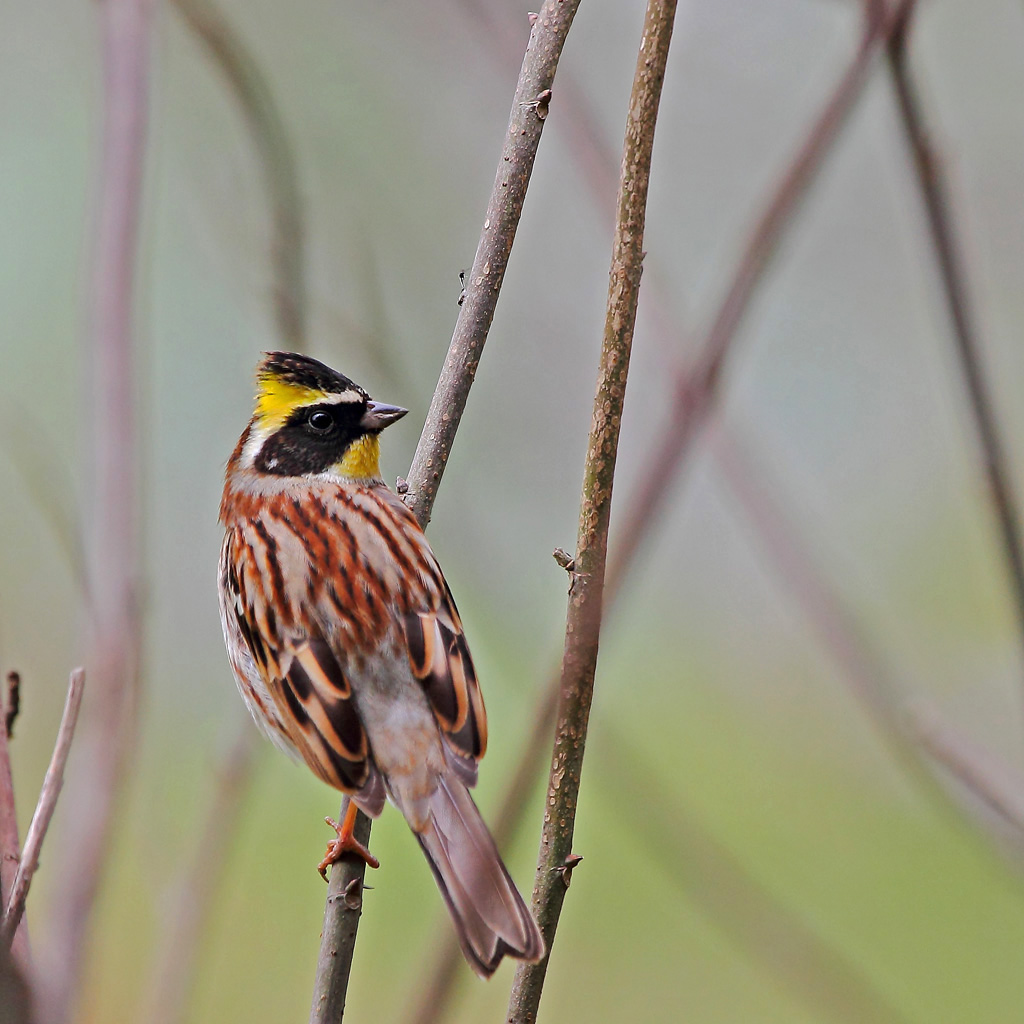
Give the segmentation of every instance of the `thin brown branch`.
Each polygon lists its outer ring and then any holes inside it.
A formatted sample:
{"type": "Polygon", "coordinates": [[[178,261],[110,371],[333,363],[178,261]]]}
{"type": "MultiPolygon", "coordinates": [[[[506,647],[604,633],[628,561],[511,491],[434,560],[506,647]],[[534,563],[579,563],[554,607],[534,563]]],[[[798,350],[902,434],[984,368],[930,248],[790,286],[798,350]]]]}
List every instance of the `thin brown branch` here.
{"type": "MultiPolygon", "coordinates": [[[[343,1019],[348,982],[350,976],[359,920],[363,907],[365,862],[347,860],[336,864],[332,870],[325,909],[321,943],[313,991],[310,1024],[332,1024],[343,1019]]],[[[370,836],[370,819],[361,812],[357,817],[353,835],[356,840],[365,846],[370,836]]],[[[347,805],[343,802],[340,820],[347,805]]]]}
{"type": "Polygon", "coordinates": [[[448,353],[428,412],[421,440],[411,464],[408,503],[422,525],[426,525],[471,388],[493,317],[514,240],[552,94],[555,73],[564,43],[580,0],[545,0],[532,27],[513,102],[507,131],[478,246],[448,353]]]}
{"type": "MultiPolygon", "coordinates": [[[[9,742],[13,737],[13,727],[20,705],[20,674],[12,670],[7,675],[2,710],[3,723],[0,727],[0,906],[6,907],[13,889],[21,858],[21,847],[16,812],[15,796],[10,758],[9,742]]],[[[28,975],[30,968],[30,959],[27,924],[23,918],[15,933],[11,948],[12,959],[24,975],[28,975]]]]}
{"type": "MultiPolygon", "coordinates": [[[[580,0],[545,0],[532,28],[512,104],[509,124],[471,273],[448,352],[410,469],[408,502],[421,526],[426,528],[439,485],[491,325],[548,110],[556,67],[580,0]]],[[[361,859],[344,860],[333,868],[326,905],[310,1024],[341,1021],[362,905],[362,889],[365,866],[361,859]]],[[[369,837],[370,821],[361,811],[357,818],[356,836],[364,845],[369,837]]]]}
{"type": "Polygon", "coordinates": [[[200,950],[245,804],[245,798],[253,778],[258,736],[250,721],[245,721],[241,732],[229,750],[218,772],[215,787],[189,868],[175,887],[175,897],[162,934],[164,938],[146,993],[146,1006],[136,1019],[151,1024],[180,1024],[187,1019],[189,1003],[194,989],[200,950]]]}
{"type": "Polygon", "coordinates": [[[1018,853],[1024,852],[1024,790],[1019,781],[1010,778],[1006,769],[987,751],[975,747],[958,731],[951,727],[931,704],[918,700],[907,708],[905,715],[908,730],[928,755],[962,785],[979,802],[997,814],[1016,834],[1014,844],[1018,853]]]}
{"type": "Polygon", "coordinates": [[[135,739],[140,633],[138,590],[140,567],[137,428],[135,408],[133,305],[147,120],[153,0],[101,0],[96,6],[102,37],[104,89],[104,116],[101,164],[97,178],[96,220],[90,262],[92,281],[89,296],[89,398],[92,409],[92,499],[88,570],[93,628],[89,661],[90,695],[82,719],[79,769],[71,779],[58,876],[66,881],[60,898],[53,901],[47,933],[46,963],[40,967],[39,1017],[46,1023],[68,1020],[87,946],[85,937],[101,880],[116,804],[130,775],[124,769],[135,739]]]}
{"type": "Polygon", "coordinates": [[[568,880],[565,866],[569,863],[598,653],[614,473],[643,263],[643,241],[655,129],[676,10],[675,0],[648,0],[626,125],[605,325],[592,422],[586,457],[573,581],[569,597],[555,740],[533,897],[533,909],[545,939],[546,953],[539,963],[518,965],[510,998],[508,1022],[535,1022],[568,880]]]}
{"type": "Polygon", "coordinates": [[[1020,513],[1011,482],[1010,462],[984,372],[977,322],[972,310],[962,248],[958,239],[946,177],[940,156],[932,145],[908,59],[908,36],[911,14],[905,11],[889,41],[887,53],[900,119],[911,154],[913,168],[926,212],[933,246],[954,337],[956,351],[980,445],[988,496],[996,521],[1019,628],[1019,640],[1024,648],[1024,546],[1022,542],[1020,513]]]}
{"type": "Polygon", "coordinates": [[[38,801],[30,823],[16,877],[6,903],[4,915],[0,928],[0,945],[5,950],[9,949],[23,916],[26,901],[33,877],[38,867],[40,852],[62,788],[64,772],[75,731],[85,685],[85,670],[78,667],[71,673],[66,701],[51,760],[46,772],[38,801]]]}
{"type": "Polygon", "coordinates": [[[621,527],[609,577],[617,580],[634,562],[635,550],[649,534],[648,524],[658,516],[667,493],[666,477],[677,478],[687,456],[693,450],[695,438],[716,406],[727,357],[757,287],[770,264],[822,164],[864,88],[875,55],[914,4],[914,0],[899,0],[892,13],[880,18],[876,0],[866,0],[862,38],[853,57],[773,194],[749,239],[727,291],[708,332],[698,346],[699,358],[692,371],[680,377],[669,423],[655,435],[658,439],[621,527]]]}
{"type": "Polygon", "coordinates": [[[272,214],[271,258],[272,262],[274,305],[279,333],[291,349],[304,348],[306,311],[304,269],[304,234],[301,197],[294,154],[283,119],[260,66],[244,45],[240,36],[211,0],[173,0],[175,6],[189,27],[203,44],[226,79],[246,120],[262,171],[272,214]]]}
{"type": "Polygon", "coordinates": [[[956,824],[967,820],[990,845],[1001,846],[1008,839],[1019,854],[1024,848],[1024,833],[1010,789],[991,759],[986,762],[934,713],[924,716],[906,713],[901,689],[840,592],[829,584],[811,549],[805,531],[763,477],[759,460],[746,453],[735,438],[727,439],[719,431],[711,445],[723,477],[785,583],[826,650],[842,668],[844,680],[891,757],[938,810],[956,824]],[[990,821],[978,814],[979,804],[998,812],[1010,833],[993,834],[990,821]],[[963,792],[950,787],[922,755],[922,750],[954,775],[962,785],[963,792]]]}
{"type": "MultiPolygon", "coordinates": [[[[874,0],[867,0],[863,35],[850,61],[776,186],[770,194],[756,228],[751,234],[710,329],[698,346],[700,356],[694,369],[679,372],[677,398],[667,422],[653,434],[664,442],[649,461],[638,491],[631,495],[612,549],[604,598],[605,615],[612,610],[645,537],[650,533],[667,493],[677,481],[688,452],[701,436],[698,426],[711,414],[719,397],[720,373],[748,305],[785,233],[800,209],[801,196],[809,190],[863,90],[872,59],[896,24],[894,17],[881,21],[874,0]]],[[[529,791],[538,767],[536,751],[548,740],[553,726],[555,705],[561,677],[555,669],[540,691],[534,728],[525,743],[515,772],[516,786],[507,788],[494,820],[495,834],[514,835],[520,825],[525,802],[522,796],[529,791]]],[[[442,1018],[452,999],[456,980],[460,977],[458,944],[447,935],[431,962],[431,978],[419,988],[433,993],[433,1002],[417,999],[409,1024],[432,1024],[442,1018]]],[[[901,0],[899,11],[911,7],[914,0],[901,0]]]]}
{"type": "MultiPolygon", "coordinates": [[[[599,722],[599,766],[603,789],[612,800],[628,802],[639,847],[661,865],[668,878],[681,889],[687,901],[701,913],[774,982],[781,981],[810,1012],[812,1018],[847,1024],[906,1024],[908,1019],[875,988],[868,976],[781,899],[771,893],[750,874],[732,852],[697,822],[644,762],[644,755],[609,721],[599,722]]],[[[679,1019],[685,1019],[685,1003],[676,1008],[679,1019]]]]}

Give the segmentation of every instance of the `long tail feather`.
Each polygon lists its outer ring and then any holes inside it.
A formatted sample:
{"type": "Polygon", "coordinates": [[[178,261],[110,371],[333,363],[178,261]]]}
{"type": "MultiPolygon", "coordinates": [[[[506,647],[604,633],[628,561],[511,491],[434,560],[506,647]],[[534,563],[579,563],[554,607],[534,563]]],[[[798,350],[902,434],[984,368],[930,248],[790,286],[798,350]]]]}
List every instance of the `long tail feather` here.
{"type": "Polygon", "coordinates": [[[475,972],[484,979],[493,973],[504,956],[535,962],[544,955],[544,942],[535,921],[502,862],[492,838],[465,785],[457,776],[450,774],[441,779],[438,788],[429,799],[429,817],[426,827],[416,834],[451,914],[464,955],[475,972]]]}

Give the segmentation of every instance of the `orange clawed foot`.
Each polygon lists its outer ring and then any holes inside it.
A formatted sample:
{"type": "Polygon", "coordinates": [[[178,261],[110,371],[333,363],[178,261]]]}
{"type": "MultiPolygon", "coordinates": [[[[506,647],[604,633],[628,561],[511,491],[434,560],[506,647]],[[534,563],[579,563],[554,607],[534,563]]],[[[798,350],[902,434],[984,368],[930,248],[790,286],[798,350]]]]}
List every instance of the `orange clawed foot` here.
{"type": "Polygon", "coordinates": [[[343,859],[346,854],[354,854],[363,860],[370,867],[375,869],[379,867],[379,862],[362,843],[355,839],[353,833],[358,807],[349,799],[343,820],[340,825],[328,816],[324,820],[337,834],[337,838],[328,842],[325,856],[318,866],[319,873],[327,881],[327,868],[343,859]]]}

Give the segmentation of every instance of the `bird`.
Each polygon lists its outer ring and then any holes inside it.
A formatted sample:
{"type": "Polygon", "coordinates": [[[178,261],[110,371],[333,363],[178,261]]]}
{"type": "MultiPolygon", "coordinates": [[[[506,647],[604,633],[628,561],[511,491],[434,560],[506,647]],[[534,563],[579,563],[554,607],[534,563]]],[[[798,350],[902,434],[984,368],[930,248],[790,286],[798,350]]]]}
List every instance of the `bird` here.
{"type": "Polygon", "coordinates": [[[408,410],[374,400],[349,377],[302,353],[268,352],[257,365],[255,408],[227,464],[219,518],[225,529],[218,574],[221,622],[230,665],[248,710],[271,740],[349,798],[341,824],[326,818],[337,834],[319,867],[321,874],[344,856],[359,856],[374,868],[379,861],[352,835],[358,809],[376,819],[388,798],[403,815],[422,848],[449,911],[466,961],[479,977],[490,977],[505,956],[535,963],[545,954],[543,937],[470,794],[488,741],[483,699],[455,601],[424,534],[410,509],[382,480],[379,464],[380,433],[408,410]]]}

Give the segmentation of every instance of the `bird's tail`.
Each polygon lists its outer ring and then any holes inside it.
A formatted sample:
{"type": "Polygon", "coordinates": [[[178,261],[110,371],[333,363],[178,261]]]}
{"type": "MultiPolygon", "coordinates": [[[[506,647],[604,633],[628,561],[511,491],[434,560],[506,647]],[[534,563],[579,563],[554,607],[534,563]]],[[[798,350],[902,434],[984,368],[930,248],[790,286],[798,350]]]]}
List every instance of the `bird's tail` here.
{"type": "Polygon", "coordinates": [[[429,813],[426,826],[416,833],[450,912],[465,957],[475,972],[484,979],[493,973],[504,955],[536,963],[544,955],[544,942],[538,927],[503,863],[492,838],[464,783],[451,772],[440,778],[438,787],[428,801],[429,813]]]}

